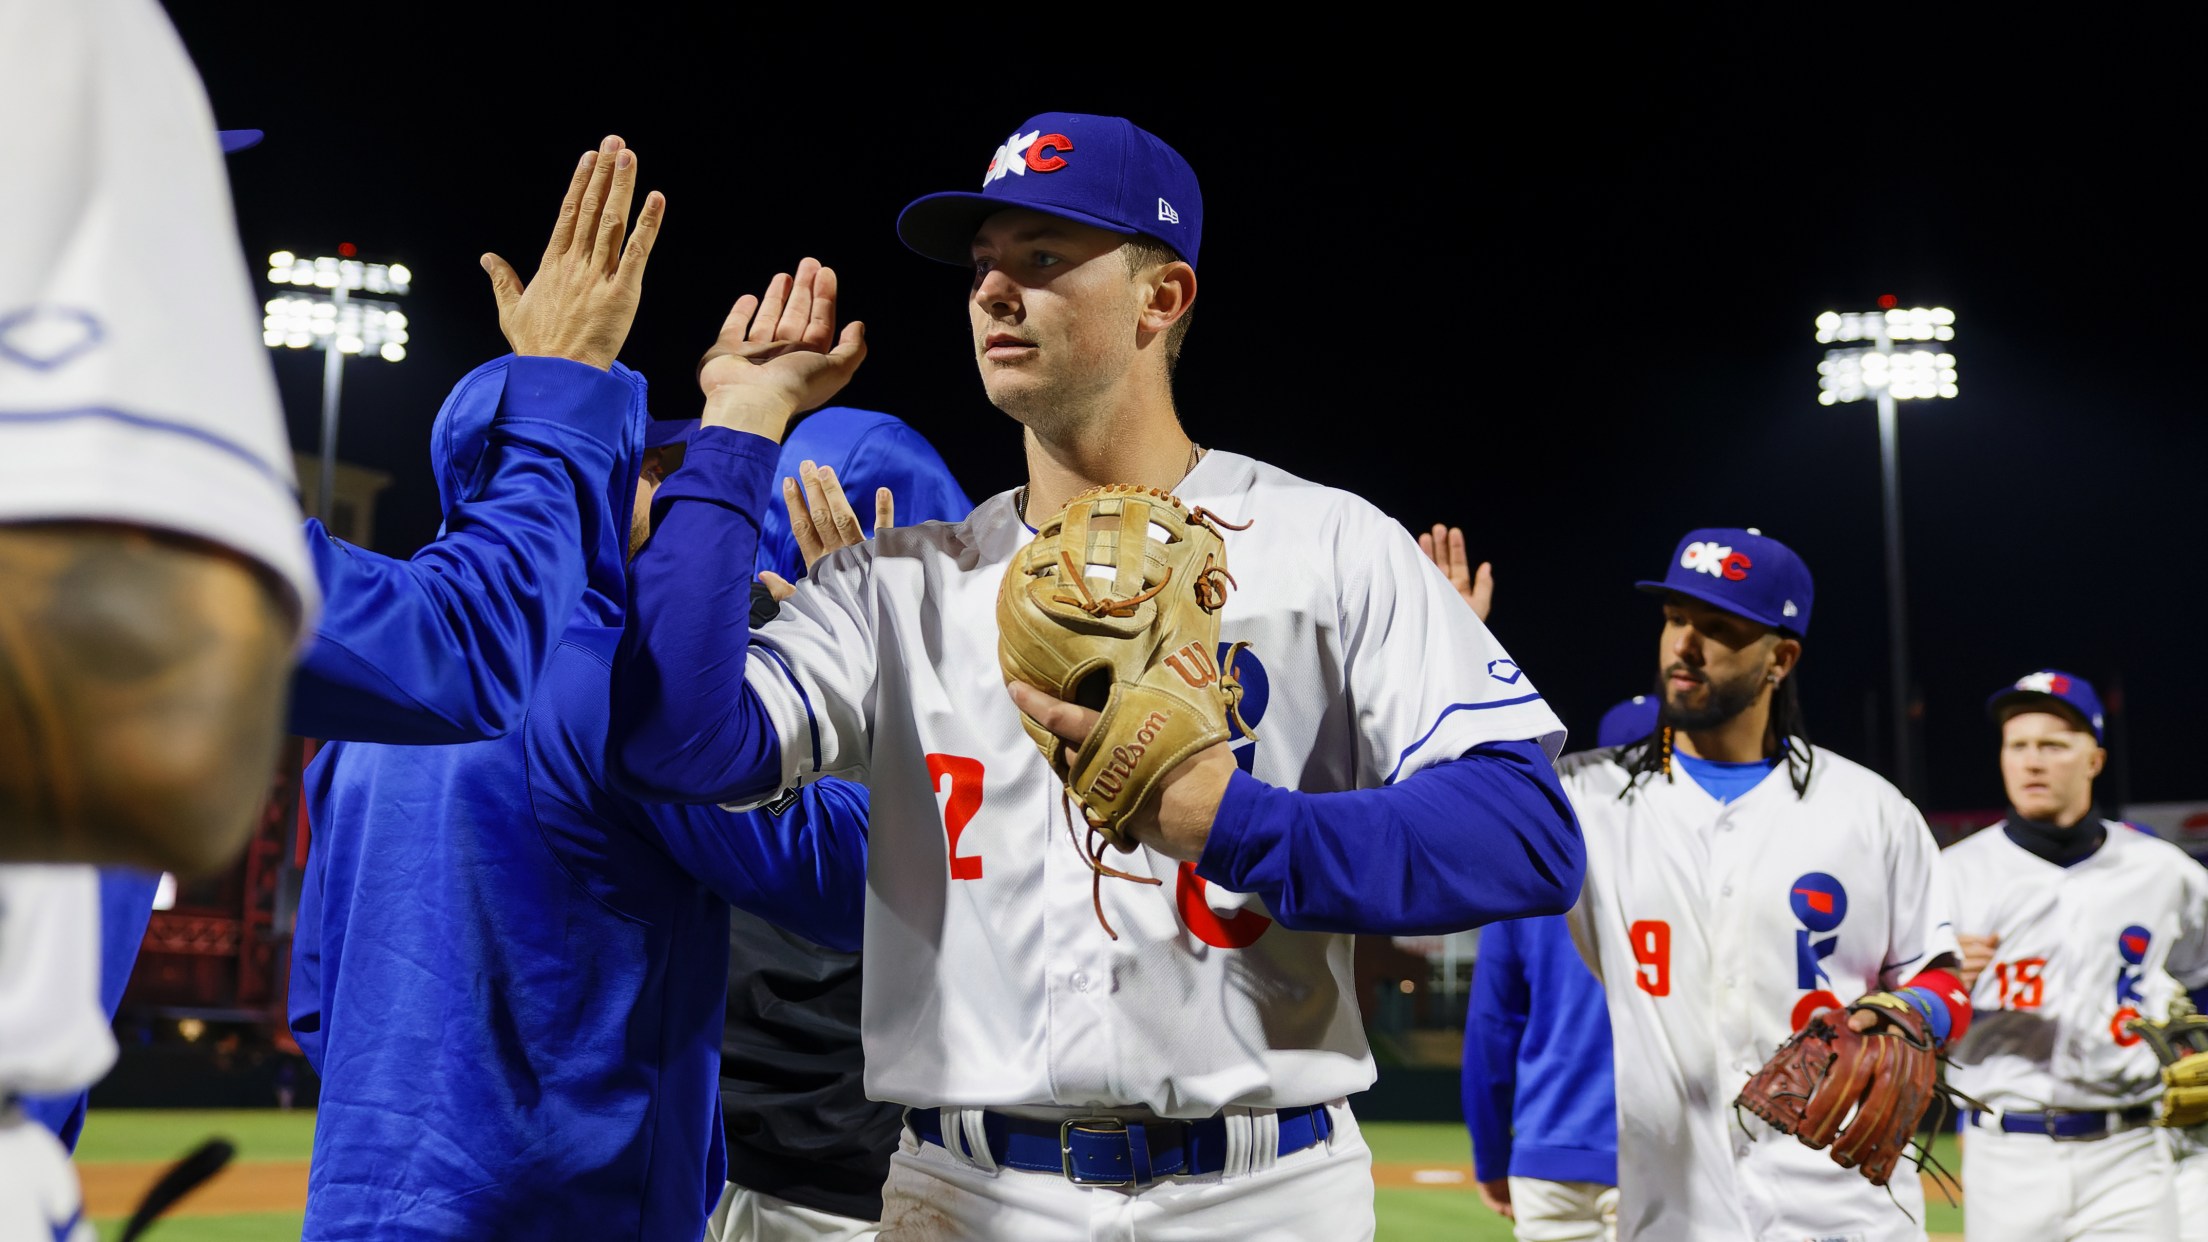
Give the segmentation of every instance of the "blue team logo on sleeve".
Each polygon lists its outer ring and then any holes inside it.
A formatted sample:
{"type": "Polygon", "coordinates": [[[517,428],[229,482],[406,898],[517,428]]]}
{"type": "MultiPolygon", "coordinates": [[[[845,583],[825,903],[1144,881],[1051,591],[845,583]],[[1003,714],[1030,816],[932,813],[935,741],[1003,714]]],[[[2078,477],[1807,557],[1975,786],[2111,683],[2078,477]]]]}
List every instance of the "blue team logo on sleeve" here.
{"type": "MultiPolygon", "coordinates": [[[[1263,664],[1252,649],[1244,648],[1234,659],[1234,671],[1242,687],[1241,716],[1253,730],[1261,724],[1269,702],[1269,677],[1263,664]]],[[[1247,774],[1253,771],[1256,739],[1246,734],[1231,716],[1228,721],[1233,755],[1239,767],[1247,774]]],[[[1223,668],[1232,643],[1221,642],[1216,658],[1223,668]]]]}
{"type": "Polygon", "coordinates": [[[1516,684],[1523,676],[1522,672],[1512,659],[1503,658],[1490,661],[1487,666],[1488,672],[1493,679],[1506,684],[1516,684]]]}
{"type": "Polygon", "coordinates": [[[1793,914],[1805,928],[1796,932],[1798,988],[1811,989],[1831,981],[1822,963],[1836,951],[1838,938],[1834,933],[1847,914],[1847,897],[1843,886],[1834,876],[1813,871],[1798,878],[1790,887],[1789,901],[1793,914]]]}

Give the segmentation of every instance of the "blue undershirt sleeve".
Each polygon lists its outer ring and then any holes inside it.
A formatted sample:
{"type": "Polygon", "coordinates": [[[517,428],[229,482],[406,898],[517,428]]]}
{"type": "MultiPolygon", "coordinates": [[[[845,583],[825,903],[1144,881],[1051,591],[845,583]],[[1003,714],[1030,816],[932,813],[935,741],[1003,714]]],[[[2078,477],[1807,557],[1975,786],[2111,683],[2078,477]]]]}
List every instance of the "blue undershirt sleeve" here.
{"type": "Polygon", "coordinates": [[[1530,988],[1525,964],[1518,945],[1518,923],[1508,920],[1490,925],[1482,931],[1473,977],[1463,1048],[1462,1102],[1474,1156],[1476,1179],[1485,1182],[1508,1177],[1513,1148],[1513,1126],[1518,1058],[1530,1015],[1530,988]]]}
{"type": "Polygon", "coordinates": [[[729,904],[830,949],[856,953],[861,947],[867,862],[868,790],[861,784],[825,777],[768,806],[741,814],[707,806],[640,804],[673,859],[729,904]]]}
{"type": "Polygon", "coordinates": [[[535,685],[586,586],[585,532],[627,517],[607,512],[610,480],[637,394],[630,381],[595,367],[558,358],[513,358],[481,467],[487,480],[480,493],[453,508],[441,537],[407,560],[383,556],[337,540],[311,519],[304,534],[326,601],[315,634],[294,676],[289,730],[302,736],[394,743],[456,743],[501,736],[518,725],[535,685]]]}
{"type": "Polygon", "coordinates": [[[1515,741],[1478,746],[1454,760],[1434,764],[1391,786],[1335,793],[1310,793],[1274,787],[1238,771],[1230,779],[1197,869],[1202,878],[1236,892],[1261,895],[1276,921],[1294,930],[1397,935],[1444,934],[1504,919],[1562,913],[1578,898],[1586,857],[1576,818],[1546,755],[1536,742],[1515,741]]]}
{"type": "Polygon", "coordinates": [[[713,803],[749,801],[773,792],[782,780],[780,739],[766,709],[745,679],[750,641],[750,602],[761,507],[767,500],[778,449],[773,440],[708,426],[691,435],[683,463],[654,496],[654,533],[630,565],[627,622],[615,664],[608,771],[613,786],[635,797],[654,802],[713,803]]]}

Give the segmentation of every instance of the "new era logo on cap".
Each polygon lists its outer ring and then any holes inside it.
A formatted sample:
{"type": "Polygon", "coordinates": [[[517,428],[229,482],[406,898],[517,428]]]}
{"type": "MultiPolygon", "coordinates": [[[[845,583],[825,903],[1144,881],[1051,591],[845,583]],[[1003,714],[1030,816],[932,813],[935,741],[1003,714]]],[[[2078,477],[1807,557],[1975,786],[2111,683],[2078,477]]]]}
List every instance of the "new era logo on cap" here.
{"type": "Polygon", "coordinates": [[[1179,224],[1180,217],[1178,213],[1166,199],[1158,198],[1158,220],[1179,224]]]}

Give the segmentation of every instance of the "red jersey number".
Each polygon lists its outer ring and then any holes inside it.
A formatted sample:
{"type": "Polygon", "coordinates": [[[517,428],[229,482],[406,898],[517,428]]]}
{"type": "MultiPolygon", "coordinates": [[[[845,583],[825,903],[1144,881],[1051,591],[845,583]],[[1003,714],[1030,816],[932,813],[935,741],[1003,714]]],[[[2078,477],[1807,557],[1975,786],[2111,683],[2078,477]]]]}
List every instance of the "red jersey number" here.
{"type": "Polygon", "coordinates": [[[1653,997],[1664,997],[1670,992],[1671,930],[1667,920],[1639,920],[1629,926],[1629,939],[1636,964],[1636,986],[1653,997]]]}
{"type": "Polygon", "coordinates": [[[978,855],[960,855],[959,850],[960,837],[982,804],[984,768],[980,761],[960,756],[931,753],[926,756],[932,789],[939,794],[944,792],[943,781],[949,780],[948,796],[943,804],[950,879],[956,880],[977,880],[983,877],[983,861],[978,855]]]}
{"type": "Polygon", "coordinates": [[[2042,973],[2046,964],[2046,958],[2035,957],[1997,963],[1994,968],[1997,985],[1997,1008],[2024,1010],[2041,1008],[2044,998],[2044,982],[2042,973]]]}

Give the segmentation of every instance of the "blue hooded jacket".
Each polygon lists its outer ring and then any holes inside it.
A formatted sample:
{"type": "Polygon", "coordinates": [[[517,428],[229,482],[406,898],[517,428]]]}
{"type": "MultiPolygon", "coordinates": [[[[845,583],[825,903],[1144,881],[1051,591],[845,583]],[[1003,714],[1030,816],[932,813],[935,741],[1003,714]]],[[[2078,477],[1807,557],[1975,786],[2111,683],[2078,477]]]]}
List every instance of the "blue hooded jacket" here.
{"type": "MultiPolygon", "coordinates": [[[[697,1238],[724,1182],[716,1071],[728,961],[729,901],[837,947],[854,947],[864,892],[864,789],[823,781],[780,814],[642,805],[610,792],[602,776],[611,661],[622,623],[628,528],[645,422],[643,379],[616,367],[633,392],[631,418],[600,520],[584,528],[588,581],[515,732],[497,740],[433,747],[342,742],[324,748],[307,773],[312,839],[292,961],[291,1029],[322,1077],[305,1233],[306,1238],[697,1238]]],[[[434,454],[441,490],[448,498],[498,404],[503,360],[469,375],[439,414],[434,454]]]]}
{"type": "Polygon", "coordinates": [[[610,520],[625,530],[635,470],[617,467],[634,459],[637,376],[617,363],[610,372],[563,358],[511,357],[464,377],[433,430],[439,495],[446,522],[435,541],[405,560],[368,552],[329,535],[318,520],[306,522],[306,542],[326,601],[314,637],[294,675],[290,729],[303,737],[447,744],[500,736],[514,727],[587,578],[586,550],[595,530],[610,520]],[[484,402],[477,417],[456,421],[445,416],[459,399],[484,402]]]}
{"type": "Polygon", "coordinates": [[[1482,929],[1464,1043],[1462,1095],[1479,1181],[1491,1181],[1513,1176],[1617,1185],[1617,1135],[1612,1040],[1603,988],[1578,956],[1564,915],[1501,921],[1482,929]]]}

